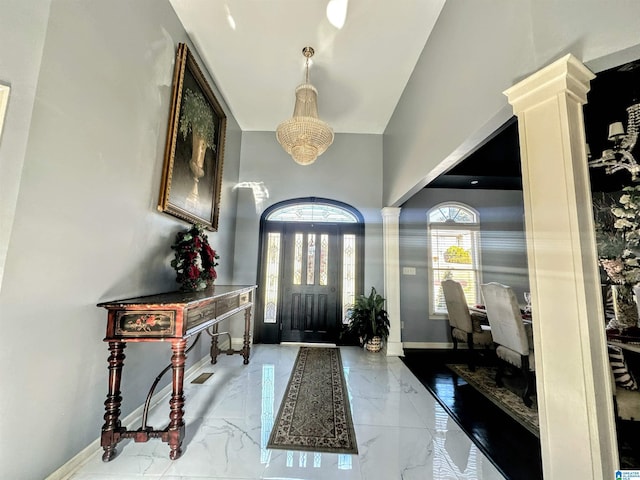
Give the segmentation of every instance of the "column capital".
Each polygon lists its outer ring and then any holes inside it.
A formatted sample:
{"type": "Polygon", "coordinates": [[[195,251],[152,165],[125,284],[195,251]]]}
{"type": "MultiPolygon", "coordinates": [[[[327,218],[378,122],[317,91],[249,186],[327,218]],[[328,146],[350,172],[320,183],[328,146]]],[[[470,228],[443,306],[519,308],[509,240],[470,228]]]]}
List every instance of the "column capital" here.
{"type": "Polygon", "coordinates": [[[382,218],[387,219],[399,218],[401,210],[401,208],[399,207],[383,207],[381,210],[382,218]]]}
{"type": "Polygon", "coordinates": [[[590,88],[590,81],[596,76],[574,56],[568,54],[511,87],[504,92],[513,108],[516,115],[525,110],[560,93],[566,93],[582,104],[587,103],[586,95],[590,88]]]}

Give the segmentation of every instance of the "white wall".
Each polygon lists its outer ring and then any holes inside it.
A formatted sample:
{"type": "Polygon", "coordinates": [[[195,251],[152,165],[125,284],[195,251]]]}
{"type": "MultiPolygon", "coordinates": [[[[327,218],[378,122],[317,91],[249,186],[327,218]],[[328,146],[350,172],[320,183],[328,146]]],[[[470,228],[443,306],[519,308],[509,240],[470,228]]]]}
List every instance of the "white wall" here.
{"type": "Polygon", "coordinates": [[[245,283],[256,282],[257,270],[259,220],[264,209],[278,202],[292,198],[309,197],[323,197],[347,203],[360,211],[365,219],[365,272],[364,287],[366,292],[373,285],[379,292],[383,293],[382,220],[380,211],[382,207],[382,135],[337,134],[331,147],[310,166],[297,165],[277,142],[274,132],[243,132],[240,176],[240,182],[262,182],[270,197],[257,206],[250,190],[245,188],[240,189],[236,235],[236,251],[242,253],[235,256],[234,283],[245,283]]]}
{"type": "MultiPolygon", "coordinates": [[[[19,187],[0,300],[0,323],[5,341],[0,356],[2,367],[0,477],[10,479],[42,479],[99,437],[107,389],[107,348],[105,342],[106,310],[95,308],[97,302],[176,289],[170,246],[177,231],[187,228],[187,224],[156,210],[162,167],[176,45],[188,39],[168,1],[52,0],[41,61],[27,56],[25,69],[9,69],[7,79],[17,94],[23,86],[28,91],[39,68],[30,127],[26,120],[29,98],[12,97],[2,144],[16,132],[16,121],[21,125],[18,141],[27,141],[19,187]]],[[[209,235],[212,245],[220,251],[219,283],[231,282],[236,194],[231,188],[237,181],[241,133],[233,117],[229,117],[219,233],[209,235]]],[[[170,361],[169,344],[133,344],[126,347],[123,417],[142,404],[152,380],[170,361]]],[[[12,5],[7,11],[3,4],[1,24],[14,29],[29,28],[31,20],[22,7],[12,5]]],[[[0,30],[2,66],[7,58],[8,28],[0,30]]],[[[190,354],[188,366],[207,353],[206,343],[190,354]]],[[[42,29],[34,27],[33,44],[37,47],[42,29]]],[[[33,11],[39,23],[45,11],[33,11]]],[[[19,153],[20,145],[1,155],[19,153]]]]}
{"type": "Polygon", "coordinates": [[[627,1],[603,2],[595,0],[575,1],[543,0],[479,0],[471,2],[460,0],[448,0],[445,5],[384,135],[384,205],[398,206],[445,169],[456,162],[513,115],[502,92],[524,77],[563,55],[570,52],[583,61],[598,65],[596,59],[638,45],[638,19],[640,15],[640,3],[627,1]]]}

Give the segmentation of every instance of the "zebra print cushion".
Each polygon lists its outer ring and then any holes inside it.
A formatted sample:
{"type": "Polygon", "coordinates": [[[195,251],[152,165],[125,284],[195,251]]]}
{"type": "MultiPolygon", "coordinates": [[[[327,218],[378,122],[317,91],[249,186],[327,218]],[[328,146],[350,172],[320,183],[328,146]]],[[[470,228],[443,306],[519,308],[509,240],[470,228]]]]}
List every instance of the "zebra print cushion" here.
{"type": "Polygon", "coordinates": [[[612,345],[608,345],[608,351],[610,364],[613,372],[616,384],[624,388],[631,390],[638,390],[638,385],[634,377],[628,368],[624,357],[623,350],[619,347],[612,345]]]}
{"type": "Polygon", "coordinates": [[[613,297],[611,285],[606,287],[606,292],[604,296],[604,311],[606,323],[609,323],[610,321],[615,319],[615,312],[613,302],[613,297]]]}

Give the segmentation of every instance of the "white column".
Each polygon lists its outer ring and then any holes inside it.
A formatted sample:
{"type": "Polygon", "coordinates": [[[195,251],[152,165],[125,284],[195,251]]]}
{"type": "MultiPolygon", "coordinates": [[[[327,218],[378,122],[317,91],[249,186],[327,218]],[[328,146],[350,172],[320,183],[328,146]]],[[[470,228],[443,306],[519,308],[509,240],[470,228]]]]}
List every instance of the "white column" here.
{"type": "Polygon", "coordinates": [[[401,338],[400,295],[399,244],[399,222],[400,208],[390,207],[386,207],[381,210],[383,221],[384,276],[384,291],[386,300],[386,304],[390,322],[390,332],[387,342],[387,356],[403,356],[404,354],[401,338]]]}
{"type": "Polygon", "coordinates": [[[599,278],[582,108],[593,74],[574,57],[567,55],[517,84],[505,92],[518,118],[523,184],[529,274],[532,302],[536,375],[544,478],[553,479],[569,478],[594,479],[612,478],[618,465],[611,383],[606,347],[605,327],[599,278]]]}

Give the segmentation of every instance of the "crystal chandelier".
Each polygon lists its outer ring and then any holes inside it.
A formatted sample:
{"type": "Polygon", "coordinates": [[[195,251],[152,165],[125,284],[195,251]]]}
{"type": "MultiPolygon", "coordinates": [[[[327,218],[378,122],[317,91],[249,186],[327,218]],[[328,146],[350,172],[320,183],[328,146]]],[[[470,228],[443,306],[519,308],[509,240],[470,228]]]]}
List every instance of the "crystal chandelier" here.
{"type": "Polygon", "coordinates": [[[305,68],[306,68],[305,83],[298,86],[295,91],[296,99],[293,117],[279,124],[276,130],[276,138],[286,152],[291,155],[294,161],[301,165],[310,165],[333,143],[334,133],[330,126],[318,118],[317,107],[317,89],[309,83],[309,60],[314,54],[313,47],[305,47],[302,52],[306,59],[305,68]]]}
{"type": "Polygon", "coordinates": [[[611,174],[623,169],[628,170],[631,174],[633,181],[637,181],[640,171],[640,167],[633,156],[631,152],[635,146],[640,128],[640,103],[635,103],[627,108],[628,117],[627,126],[627,133],[625,134],[622,122],[617,122],[610,124],[609,131],[608,140],[613,142],[613,148],[604,150],[601,157],[597,159],[589,161],[589,167],[604,167],[607,174],[611,174]]]}

